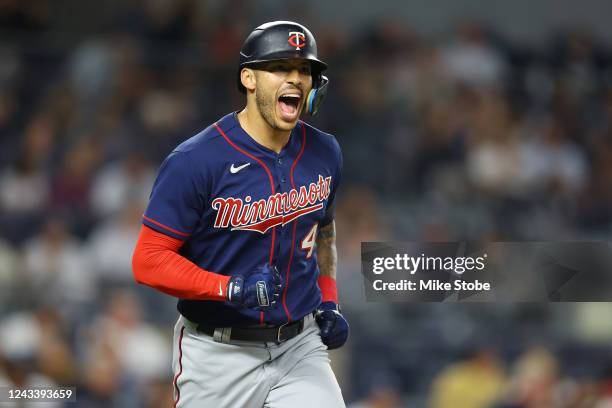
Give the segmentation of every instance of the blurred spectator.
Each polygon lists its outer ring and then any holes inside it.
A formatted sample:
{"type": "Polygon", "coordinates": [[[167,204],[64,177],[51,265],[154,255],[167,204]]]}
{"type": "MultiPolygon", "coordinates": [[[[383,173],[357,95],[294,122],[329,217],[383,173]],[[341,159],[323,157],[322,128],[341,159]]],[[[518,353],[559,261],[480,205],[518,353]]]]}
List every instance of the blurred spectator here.
{"type": "Polygon", "coordinates": [[[97,172],[91,188],[91,195],[92,209],[97,218],[104,219],[120,213],[127,203],[141,203],[142,208],[147,203],[155,177],[155,170],[142,154],[136,152],[122,160],[109,164],[97,172]]]}
{"type": "Polygon", "coordinates": [[[90,237],[87,249],[92,269],[100,281],[112,284],[128,285],[133,283],[132,266],[131,261],[134,243],[138,238],[144,206],[141,201],[124,202],[125,207],[121,208],[121,212],[109,219],[98,227],[90,237]]]}
{"type": "Polygon", "coordinates": [[[402,400],[399,381],[391,372],[378,370],[372,370],[371,375],[371,382],[370,389],[366,396],[359,401],[348,405],[348,408],[398,408],[402,406],[402,400]]]}
{"type": "Polygon", "coordinates": [[[20,254],[5,241],[0,238],[0,310],[5,310],[13,299],[14,294],[17,289],[19,281],[24,279],[19,274],[21,267],[20,260],[21,262],[20,254]]]}
{"type": "Polygon", "coordinates": [[[523,196],[528,197],[529,190],[527,189],[531,181],[524,162],[525,158],[522,154],[522,141],[518,137],[507,102],[502,96],[496,93],[482,93],[479,98],[473,124],[473,141],[466,159],[469,177],[476,187],[487,193],[502,197],[507,196],[523,196]]]}
{"type": "Polygon", "coordinates": [[[554,355],[547,349],[543,347],[534,347],[524,352],[518,359],[514,365],[510,382],[508,389],[508,397],[509,403],[504,407],[531,408],[562,407],[568,402],[561,399],[564,397],[560,392],[560,370],[559,363],[554,355]]]}
{"type": "MultiPolygon", "coordinates": [[[[15,48],[4,44],[0,44],[0,57],[3,63],[0,67],[0,89],[4,90],[9,89],[10,84],[15,84],[19,78],[21,66],[21,62],[18,54],[15,48]]],[[[4,105],[2,110],[0,110],[0,125],[5,123],[6,119],[10,117],[11,110],[5,108],[14,108],[10,106],[4,105]]]]}
{"type": "Polygon", "coordinates": [[[193,129],[196,128],[194,121],[195,117],[195,108],[192,101],[186,97],[175,92],[158,89],[152,89],[144,95],[139,106],[139,126],[141,146],[147,146],[146,150],[151,153],[154,160],[160,162],[181,142],[194,134],[193,129]]]}
{"type": "Polygon", "coordinates": [[[33,118],[25,132],[24,138],[10,166],[0,171],[0,221],[4,226],[3,230],[7,237],[18,243],[27,238],[38,228],[40,220],[48,203],[50,191],[48,168],[49,153],[52,149],[55,135],[52,119],[47,115],[42,114],[33,118]]]}
{"type": "Polygon", "coordinates": [[[545,125],[543,133],[539,139],[532,136],[534,140],[526,143],[531,145],[531,151],[527,153],[529,157],[524,165],[534,169],[532,176],[537,182],[541,180],[545,190],[564,197],[570,197],[584,188],[588,170],[587,158],[583,148],[570,140],[559,118],[554,118],[545,125]]]}
{"type": "Polygon", "coordinates": [[[443,52],[443,65],[446,69],[447,73],[452,80],[470,85],[488,87],[498,87],[503,81],[507,68],[503,55],[494,48],[488,38],[483,27],[474,22],[468,22],[459,25],[455,39],[443,52]]]}
{"type": "Polygon", "coordinates": [[[67,332],[66,321],[62,319],[58,309],[51,307],[44,307],[36,310],[36,322],[40,331],[40,338],[37,365],[42,373],[50,377],[55,382],[59,384],[74,384],[77,378],[75,357],[67,341],[67,332]]]}
{"type": "Polygon", "coordinates": [[[100,408],[112,406],[125,408],[141,406],[143,401],[140,388],[127,377],[122,370],[121,364],[115,351],[108,344],[92,342],[87,349],[81,366],[82,370],[78,393],[79,404],[87,407],[100,408]]]}
{"type": "Polygon", "coordinates": [[[488,349],[477,350],[468,360],[458,362],[444,369],[433,381],[430,404],[431,408],[488,408],[501,397],[506,387],[507,381],[506,376],[495,352],[488,349]]]}
{"type": "MultiPolygon", "coordinates": [[[[25,313],[17,313],[0,320],[0,385],[15,388],[25,389],[35,387],[48,387],[55,388],[63,384],[69,384],[73,379],[71,372],[73,365],[73,361],[56,321],[50,321],[42,314],[36,315],[25,313]]],[[[52,402],[47,405],[53,407],[62,407],[62,403],[52,402]]],[[[35,407],[37,403],[27,403],[24,407],[35,407]]]]}
{"type": "Polygon", "coordinates": [[[588,231],[598,232],[608,236],[612,228],[612,189],[610,188],[612,177],[612,144],[609,140],[598,144],[597,149],[594,154],[591,176],[579,197],[578,202],[577,220],[579,226],[588,231]]]}
{"type": "Polygon", "coordinates": [[[3,318],[0,325],[0,349],[3,357],[11,361],[30,362],[35,359],[42,341],[40,328],[37,323],[34,315],[24,312],[2,317],[3,318]]]}
{"type": "Polygon", "coordinates": [[[106,41],[95,39],[86,42],[80,45],[73,53],[69,68],[71,88],[78,92],[79,102],[93,105],[92,108],[97,107],[97,102],[100,97],[107,96],[112,91],[111,86],[115,68],[114,63],[112,49],[106,41]]]}
{"type": "Polygon", "coordinates": [[[75,237],[71,235],[64,221],[59,218],[47,220],[40,235],[27,242],[24,246],[24,268],[31,292],[31,299],[43,304],[57,305],[65,316],[73,318],[78,317],[79,309],[95,299],[96,293],[96,285],[91,266],[86,258],[81,244],[75,237]],[[42,298],[38,297],[39,292],[46,295],[42,298]]]}
{"type": "Polygon", "coordinates": [[[113,364],[119,365],[117,372],[123,372],[136,381],[144,384],[162,379],[167,379],[171,374],[171,366],[172,350],[168,340],[156,329],[142,319],[142,315],[140,301],[132,291],[122,289],[112,291],[107,297],[106,307],[102,315],[96,318],[87,329],[87,334],[81,339],[87,355],[91,355],[95,359],[104,357],[98,353],[111,356],[116,360],[113,364]]]}
{"type": "Polygon", "coordinates": [[[90,204],[88,195],[90,187],[90,180],[98,160],[96,148],[90,141],[85,138],[66,151],[62,159],[58,173],[53,183],[52,198],[51,202],[54,208],[61,209],[73,209],[77,212],[87,213],[90,204]]]}
{"type": "Polygon", "coordinates": [[[612,407],[612,373],[609,368],[603,378],[597,390],[599,395],[595,399],[594,408],[608,408],[612,407]]]}

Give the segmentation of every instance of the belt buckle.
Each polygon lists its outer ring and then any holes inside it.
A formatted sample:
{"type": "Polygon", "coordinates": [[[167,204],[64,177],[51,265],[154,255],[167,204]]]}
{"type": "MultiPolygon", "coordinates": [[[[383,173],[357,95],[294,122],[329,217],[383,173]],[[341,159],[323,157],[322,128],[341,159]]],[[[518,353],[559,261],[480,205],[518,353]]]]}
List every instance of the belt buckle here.
{"type": "Polygon", "coordinates": [[[230,343],[232,327],[228,327],[226,328],[215,328],[213,334],[213,340],[216,342],[229,344],[230,343]]]}
{"type": "Polygon", "coordinates": [[[300,321],[289,322],[289,321],[283,324],[278,327],[277,336],[277,343],[281,343],[284,341],[289,340],[287,339],[281,340],[281,332],[284,327],[290,324],[297,324],[297,331],[296,335],[301,333],[303,331],[304,325],[305,324],[304,319],[300,319],[300,321]]]}
{"type": "Polygon", "coordinates": [[[277,334],[277,338],[276,343],[280,344],[281,343],[286,340],[281,340],[281,332],[283,328],[289,324],[289,322],[286,322],[278,327],[277,334]]]}

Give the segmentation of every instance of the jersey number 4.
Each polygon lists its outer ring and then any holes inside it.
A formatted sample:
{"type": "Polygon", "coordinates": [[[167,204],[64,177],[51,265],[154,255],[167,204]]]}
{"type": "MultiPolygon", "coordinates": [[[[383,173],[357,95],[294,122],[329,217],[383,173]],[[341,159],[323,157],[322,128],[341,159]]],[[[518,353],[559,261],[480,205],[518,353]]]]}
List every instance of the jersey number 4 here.
{"type": "Polygon", "coordinates": [[[301,249],[307,252],[306,258],[311,258],[315,245],[317,234],[318,224],[314,224],[314,225],[309,231],[304,238],[301,243],[301,249]]]}

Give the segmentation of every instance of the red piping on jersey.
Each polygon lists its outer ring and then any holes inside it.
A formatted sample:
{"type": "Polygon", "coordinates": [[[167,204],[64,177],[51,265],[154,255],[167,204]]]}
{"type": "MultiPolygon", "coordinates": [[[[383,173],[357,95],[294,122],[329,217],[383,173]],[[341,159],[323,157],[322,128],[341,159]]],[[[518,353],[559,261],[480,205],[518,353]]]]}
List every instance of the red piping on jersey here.
{"type": "MultiPolygon", "coordinates": [[[[214,125],[217,130],[226,141],[235,149],[249,157],[257,162],[263,167],[266,172],[268,176],[271,188],[272,194],[275,195],[275,190],[274,183],[272,175],[270,171],[264,162],[237,146],[235,143],[234,144],[216,122],[214,125]]],[[[275,243],[275,232],[276,228],[274,227],[272,231],[272,240],[269,259],[269,264],[272,265],[275,243]]]]}
{"type": "Polygon", "coordinates": [[[303,140],[302,145],[297,157],[292,166],[290,172],[290,178],[293,190],[294,189],[296,189],[293,175],[295,167],[296,167],[297,163],[301,157],[305,148],[306,140],[306,131],[305,126],[302,122],[301,124],[303,137],[303,140]]]}
{"type": "Polygon", "coordinates": [[[288,285],[289,281],[288,281],[290,273],[291,264],[292,264],[293,255],[295,247],[295,237],[297,224],[297,220],[293,225],[292,238],[292,242],[290,256],[287,269],[285,280],[286,284],[283,292],[282,299],[282,303],[285,311],[288,318],[288,322],[291,322],[292,318],[290,313],[286,304],[286,298],[288,285]]]}
{"type": "MultiPolygon", "coordinates": [[[[282,303],[285,311],[288,318],[289,323],[292,319],[291,315],[286,304],[286,299],[289,283],[290,271],[294,253],[295,247],[295,239],[297,223],[296,219],[293,226],[291,251],[285,278],[285,286],[282,297],[282,303]]],[[[304,151],[306,143],[306,132],[305,125],[301,123],[303,139],[301,148],[291,168],[290,173],[290,177],[292,188],[296,189],[294,178],[294,170],[304,151]]]]}
{"type": "MultiPolygon", "coordinates": [[[[272,194],[275,195],[275,190],[274,183],[272,175],[270,171],[264,162],[250,154],[233,143],[216,122],[214,125],[217,130],[226,141],[235,149],[249,157],[259,163],[263,167],[266,172],[268,176],[271,188],[272,194]]],[[[276,227],[273,227],[272,232],[272,237],[269,260],[269,264],[272,265],[272,262],[274,253],[275,243],[276,227]]],[[[263,325],[264,323],[264,314],[263,310],[260,314],[260,324],[263,325]]]]}
{"type": "Polygon", "coordinates": [[[179,377],[182,373],[183,369],[182,364],[182,341],[185,327],[184,325],[181,329],[178,346],[179,348],[179,360],[178,358],[179,366],[179,371],[176,376],[175,376],[173,381],[173,385],[177,393],[176,400],[174,401],[173,408],[176,408],[180,398],[180,391],[177,382],[179,377]]]}
{"type": "Polygon", "coordinates": [[[184,233],[169,227],[146,216],[144,215],[143,214],[143,218],[148,221],[167,230],[179,235],[187,237],[191,235],[192,234],[184,233]]]}

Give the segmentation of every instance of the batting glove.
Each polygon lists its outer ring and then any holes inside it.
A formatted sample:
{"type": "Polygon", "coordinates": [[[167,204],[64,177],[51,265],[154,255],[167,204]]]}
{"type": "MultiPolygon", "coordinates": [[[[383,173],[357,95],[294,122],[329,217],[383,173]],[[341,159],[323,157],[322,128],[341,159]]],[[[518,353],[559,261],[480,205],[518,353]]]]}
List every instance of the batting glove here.
{"type": "Polygon", "coordinates": [[[227,292],[227,301],[241,305],[248,308],[254,308],[260,310],[266,309],[274,306],[280,296],[282,289],[282,278],[276,267],[266,264],[254,273],[246,277],[239,275],[233,276],[228,283],[227,292]]]}
{"type": "Polygon", "coordinates": [[[316,321],[320,328],[320,335],[324,344],[331,350],[339,348],[347,341],[349,333],[349,324],[339,310],[339,306],[335,303],[331,301],[327,301],[322,303],[317,310],[315,315],[316,321]]]}

